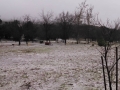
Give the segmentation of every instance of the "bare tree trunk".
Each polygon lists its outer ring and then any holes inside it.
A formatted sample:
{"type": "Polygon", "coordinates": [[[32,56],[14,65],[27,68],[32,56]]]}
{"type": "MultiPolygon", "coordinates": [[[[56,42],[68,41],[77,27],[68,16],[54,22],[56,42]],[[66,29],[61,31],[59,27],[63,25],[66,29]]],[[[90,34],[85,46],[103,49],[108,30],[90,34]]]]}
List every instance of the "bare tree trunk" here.
{"type": "Polygon", "coordinates": [[[19,47],[21,45],[21,41],[19,39],[19,47]]]}
{"type": "Polygon", "coordinates": [[[65,40],[65,46],[66,44],[66,38],[65,40]]]}
{"type": "Polygon", "coordinates": [[[104,64],[103,57],[101,55],[102,64],[103,72],[104,84],[105,90],[107,90],[106,85],[106,80],[105,75],[104,64]]]}
{"type": "Polygon", "coordinates": [[[26,41],[26,45],[28,46],[28,41],[26,41]]]}
{"type": "Polygon", "coordinates": [[[118,90],[118,48],[116,46],[116,90],[118,90]]]}
{"type": "Polygon", "coordinates": [[[105,46],[105,56],[104,57],[106,65],[107,72],[109,85],[110,90],[112,90],[112,85],[111,78],[108,65],[108,61],[107,57],[109,57],[107,55],[109,50],[108,47],[105,46]]]}
{"type": "Polygon", "coordinates": [[[77,38],[77,40],[77,45],[79,42],[77,38]]]}

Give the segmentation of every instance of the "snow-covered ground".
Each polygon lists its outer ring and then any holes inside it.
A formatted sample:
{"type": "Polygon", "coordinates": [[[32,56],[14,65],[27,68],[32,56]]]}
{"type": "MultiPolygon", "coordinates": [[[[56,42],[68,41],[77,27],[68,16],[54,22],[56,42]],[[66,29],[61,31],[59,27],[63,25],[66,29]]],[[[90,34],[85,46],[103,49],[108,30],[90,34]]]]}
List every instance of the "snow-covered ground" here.
{"type": "Polygon", "coordinates": [[[31,43],[27,46],[26,47],[25,43],[20,46],[16,45],[18,43],[14,43],[15,45],[16,46],[12,46],[11,42],[3,42],[1,43],[0,44],[0,90],[104,90],[102,68],[99,51],[95,48],[99,48],[98,46],[94,46],[85,44],[69,44],[65,45],[62,43],[54,43],[51,45],[47,46],[43,44],[35,43],[31,43]]]}

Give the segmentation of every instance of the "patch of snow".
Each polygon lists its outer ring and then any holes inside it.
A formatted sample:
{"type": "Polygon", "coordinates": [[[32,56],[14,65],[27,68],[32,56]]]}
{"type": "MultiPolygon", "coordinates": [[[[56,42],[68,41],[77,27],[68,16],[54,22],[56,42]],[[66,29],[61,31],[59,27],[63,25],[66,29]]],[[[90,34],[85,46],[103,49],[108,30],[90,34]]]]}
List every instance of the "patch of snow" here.
{"type": "Polygon", "coordinates": [[[91,90],[95,89],[102,90],[104,89],[103,82],[100,54],[96,47],[100,48],[96,46],[91,47],[91,45],[77,44],[79,45],[73,44],[75,45],[70,45],[59,44],[61,43],[56,44],[56,43],[51,46],[47,46],[42,44],[33,43],[35,44],[30,43],[28,46],[24,45],[19,46],[15,45],[14,47],[9,44],[12,42],[6,43],[2,43],[2,45],[6,45],[1,47],[0,56],[0,90],[28,90],[26,89],[35,90],[91,90]]]}

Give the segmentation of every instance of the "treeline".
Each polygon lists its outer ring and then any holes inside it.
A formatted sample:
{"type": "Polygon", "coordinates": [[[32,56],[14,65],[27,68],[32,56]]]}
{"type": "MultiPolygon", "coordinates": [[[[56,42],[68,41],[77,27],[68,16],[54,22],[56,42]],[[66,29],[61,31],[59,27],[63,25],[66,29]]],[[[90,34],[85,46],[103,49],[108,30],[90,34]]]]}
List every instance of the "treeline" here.
{"type": "Polygon", "coordinates": [[[29,41],[34,41],[35,39],[40,40],[45,40],[50,42],[50,40],[55,40],[59,38],[63,39],[66,45],[66,40],[70,38],[75,39],[78,45],[78,42],[79,44],[81,38],[87,40],[89,44],[90,41],[99,41],[104,39],[107,40],[111,40],[111,42],[116,41],[120,41],[120,34],[119,22],[115,23],[115,27],[111,27],[108,22],[108,20],[106,25],[102,24],[101,23],[96,17],[98,17],[96,13],[94,16],[93,11],[93,6],[90,6],[85,3],[87,2],[82,2],[77,9],[74,14],[70,14],[69,12],[63,12],[59,14],[59,16],[53,19],[53,13],[49,12],[46,14],[45,15],[43,11],[41,15],[40,14],[41,20],[38,22],[31,20],[30,16],[27,15],[23,17],[23,20],[14,20],[7,22],[5,22],[0,19],[0,40],[4,39],[18,41],[20,46],[22,40],[26,41],[26,43],[29,41]],[[111,39],[107,38],[110,37],[111,37],[111,39]],[[108,36],[108,34],[110,35],[112,36],[108,36]]]}

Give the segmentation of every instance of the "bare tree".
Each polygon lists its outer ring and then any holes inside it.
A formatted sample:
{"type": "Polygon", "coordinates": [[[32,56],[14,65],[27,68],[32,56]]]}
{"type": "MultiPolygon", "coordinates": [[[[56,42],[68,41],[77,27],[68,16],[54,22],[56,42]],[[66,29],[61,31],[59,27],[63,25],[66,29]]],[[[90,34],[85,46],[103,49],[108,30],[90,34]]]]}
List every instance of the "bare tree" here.
{"type": "Polygon", "coordinates": [[[89,45],[90,39],[89,41],[90,37],[90,29],[91,31],[90,25],[94,25],[93,22],[93,20],[95,16],[93,15],[93,11],[94,7],[92,6],[91,6],[87,8],[86,12],[86,16],[85,20],[87,25],[89,26],[87,31],[88,43],[89,45]]]}
{"type": "Polygon", "coordinates": [[[27,22],[31,21],[31,19],[30,15],[24,15],[23,17],[23,21],[26,22],[27,22]]]}
{"type": "Polygon", "coordinates": [[[73,15],[69,14],[69,12],[64,13],[66,12],[61,12],[63,13],[59,14],[59,18],[58,16],[57,20],[62,28],[62,35],[63,35],[62,37],[64,40],[66,46],[67,38],[69,38],[69,35],[72,23],[73,23],[73,15]]]}
{"type": "Polygon", "coordinates": [[[111,55],[110,52],[111,54],[113,47],[114,49],[113,42],[110,42],[114,40],[114,38],[113,34],[115,33],[119,26],[120,22],[116,21],[118,22],[115,22],[115,25],[113,29],[113,26],[109,20],[108,19],[106,24],[102,24],[99,22],[100,27],[101,25],[102,37],[104,41],[104,43],[103,47],[100,48],[102,48],[101,55],[102,55],[101,57],[103,69],[103,73],[104,81],[105,90],[107,90],[107,85],[106,87],[107,81],[106,77],[107,79],[108,77],[109,90],[112,90],[112,85],[113,79],[112,81],[113,76],[113,72],[115,74],[116,78],[116,90],[118,90],[118,61],[120,58],[119,56],[118,58],[118,51],[117,46],[115,46],[116,50],[115,56],[111,55]],[[116,75],[114,70],[115,69],[115,65],[116,67],[116,75]],[[106,68],[106,73],[105,71],[106,68]],[[115,57],[117,58],[114,58],[115,57]]]}
{"type": "Polygon", "coordinates": [[[0,18],[0,23],[1,25],[2,21],[0,18]]]}
{"type": "Polygon", "coordinates": [[[32,21],[29,15],[25,15],[24,17],[23,26],[22,24],[23,28],[24,36],[27,46],[28,45],[28,41],[32,41],[32,43],[35,37],[36,39],[36,29],[34,20],[32,21]]]}
{"type": "Polygon", "coordinates": [[[13,40],[18,41],[19,41],[19,45],[18,43],[19,47],[21,44],[21,40],[23,33],[22,27],[21,26],[21,22],[17,20],[15,20],[11,22],[12,35],[13,39],[13,40]]]}
{"type": "Polygon", "coordinates": [[[74,19],[74,23],[76,26],[76,31],[75,29],[76,33],[75,31],[75,37],[78,45],[80,37],[80,27],[83,23],[84,22],[86,9],[88,5],[87,3],[86,5],[86,0],[80,4],[79,3],[79,8],[78,6],[77,11],[75,11],[74,19]]]}
{"type": "Polygon", "coordinates": [[[41,15],[42,21],[43,26],[45,31],[45,37],[47,42],[48,40],[50,44],[50,37],[49,32],[51,28],[52,21],[53,17],[53,13],[52,12],[48,12],[46,15],[44,12],[44,10],[41,15]]]}
{"type": "Polygon", "coordinates": [[[4,36],[3,32],[4,33],[2,22],[1,18],[0,20],[0,43],[1,41],[1,40],[4,36]]]}

